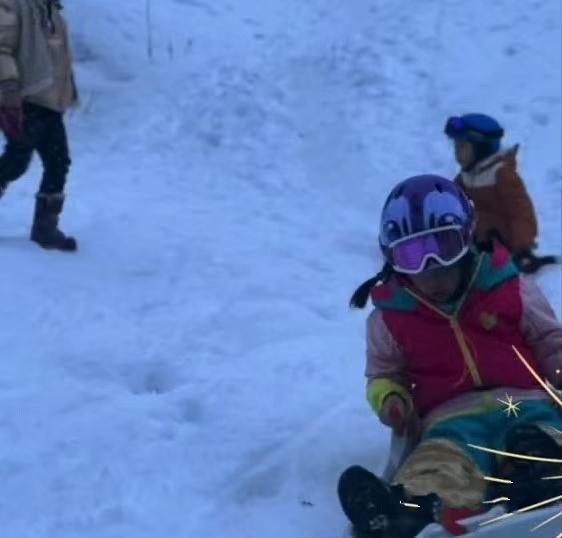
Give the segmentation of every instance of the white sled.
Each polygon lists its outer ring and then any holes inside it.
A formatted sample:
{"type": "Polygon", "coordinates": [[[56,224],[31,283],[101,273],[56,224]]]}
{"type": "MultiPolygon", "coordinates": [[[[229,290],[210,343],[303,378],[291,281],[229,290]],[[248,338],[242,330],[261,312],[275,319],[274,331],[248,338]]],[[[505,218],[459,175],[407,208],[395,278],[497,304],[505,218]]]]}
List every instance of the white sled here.
{"type": "MultiPolygon", "coordinates": [[[[462,536],[470,536],[502,538],[516,538],[529,536],[533,538],[556,538],[562,531],[562,502],[555,505],[511,516],[495,523],[483,524],[506,513],[504,506],[494,506],[487,513],[459,521],[470,531],[462,536]],[[551,518],[553,518],[550,522],[536,528],[551,518]]],[[[392,434],[389,460],[383,474],[384,480],[391,481],[398,469],[415,445],[405,437],[399,437],[392,434]]],[[[453,536],[438,524],[430,524],[416,538],[448,538],[453,536]]],[[[562,484],[560,493],[562,496],[562,484]]]]}

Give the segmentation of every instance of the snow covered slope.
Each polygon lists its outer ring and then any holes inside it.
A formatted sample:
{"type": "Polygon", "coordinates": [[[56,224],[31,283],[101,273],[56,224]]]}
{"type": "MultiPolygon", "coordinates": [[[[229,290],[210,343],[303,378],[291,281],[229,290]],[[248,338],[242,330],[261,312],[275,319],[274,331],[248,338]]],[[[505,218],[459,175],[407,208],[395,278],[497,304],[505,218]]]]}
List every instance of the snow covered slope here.
{"type": "MultiPolygon", "coordinates": [[[[456,168],[441,128],[447,115],[480,109],[496,115],[507,125],[510,141],[522,143],[521,169],[540,212],[542,251],[560,251],[560,6],[553,2],[413,0],[268,0],[259,4],[248,0],[154,0],[149,18],[140,0],[68,0],[66,10],[72,28],[83,106],[69,120],[74,161],[63,228],[79,237],[81,249],[75,257],[40,251],[26,240],[40,167],[36,165],[0,202],[0,243],[2,266],[0,321],[0,461],[2,534],[11,538],[312,537],[339,537],[345,524],[334,495],[338,472],[353,462],[382,470],[388,445],[387,432],[374,420],[363,399],[363,313],[350,313],[346,306],[352,289],[379,268],[376,240],[379,208],[387,191],[399,178],[430,171],[451,176],[456,168]]],[[[538,278],[559,313],[562,306],[560,270],[548,269],[538,278]]]]}

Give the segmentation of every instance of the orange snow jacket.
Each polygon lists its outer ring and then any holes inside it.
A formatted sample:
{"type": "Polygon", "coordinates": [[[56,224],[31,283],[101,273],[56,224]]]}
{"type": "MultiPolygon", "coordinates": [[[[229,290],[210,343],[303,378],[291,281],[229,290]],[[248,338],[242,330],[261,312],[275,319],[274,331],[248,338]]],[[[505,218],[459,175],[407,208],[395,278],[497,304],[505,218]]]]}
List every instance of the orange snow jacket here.
{"type": "Polygon", "coordinates": [[[490,232],[496,231],[514,254],[534,248],[538,232],[535,211],[532,203],[523,181],[517,172],[516,156],[518,145],[512,148],[501,151],[484,160],[469,172],[462,172],[455,178],[455,182],[461,187],[470,199],[474,202],[477,219],[476,237],[478,241],[486,241],[489,237],[490,232]]]}

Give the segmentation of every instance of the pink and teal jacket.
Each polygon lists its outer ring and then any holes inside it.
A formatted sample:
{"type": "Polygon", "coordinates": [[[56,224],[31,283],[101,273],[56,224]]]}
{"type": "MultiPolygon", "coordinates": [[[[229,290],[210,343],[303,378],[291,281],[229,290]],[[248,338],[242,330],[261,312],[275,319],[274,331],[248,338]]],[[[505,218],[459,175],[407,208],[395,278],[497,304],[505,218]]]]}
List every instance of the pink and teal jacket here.
{"type": "Polygon", "coordinates": [[[512,345],[516,347],[540,376],[557,387],[562,387],[562,328],[544,295],[531,279],[520,277],[504,248],[497,245],[492,254],[479,254],[468,291],[450,314],[442,311],[413,289],[407,280],[397,277],[373,290],[372,297],[375,308],[367,320],[367,397],[375,411],[379,411],[386,396],[395,391],[412,403],[426,425],[468,410],[497,404],[497,398],[505,398],[506,392],[516,400],[548,398],[544,390],[514,353],[512,345]]]}

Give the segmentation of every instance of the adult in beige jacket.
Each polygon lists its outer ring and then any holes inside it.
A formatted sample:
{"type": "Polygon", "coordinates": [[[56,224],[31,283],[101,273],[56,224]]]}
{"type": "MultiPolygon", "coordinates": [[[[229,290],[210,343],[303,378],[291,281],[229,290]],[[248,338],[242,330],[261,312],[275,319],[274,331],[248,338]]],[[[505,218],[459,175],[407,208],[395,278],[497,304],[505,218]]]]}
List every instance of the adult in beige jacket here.
{"type": "Polygon", "coordinates": [[[58,228],[59,216],[63,208],[65,184],[70,164],[68,142],[63,117],[66,110],[77,102],[77,92],[74,80],[67,27],[61,14],[62,6],[58,0],[0,0],[0,127],[7,140],[4,153],[0,158],[0,197],[4,192],[8,184],[22,176],[28,168],[34,151],[38,152],[43,164],[44,172],[36,198],[35,212],[30,238],[42,247],[70,251],[76,250],[77,244],[75,239],[66,235],[58,228]]]}

